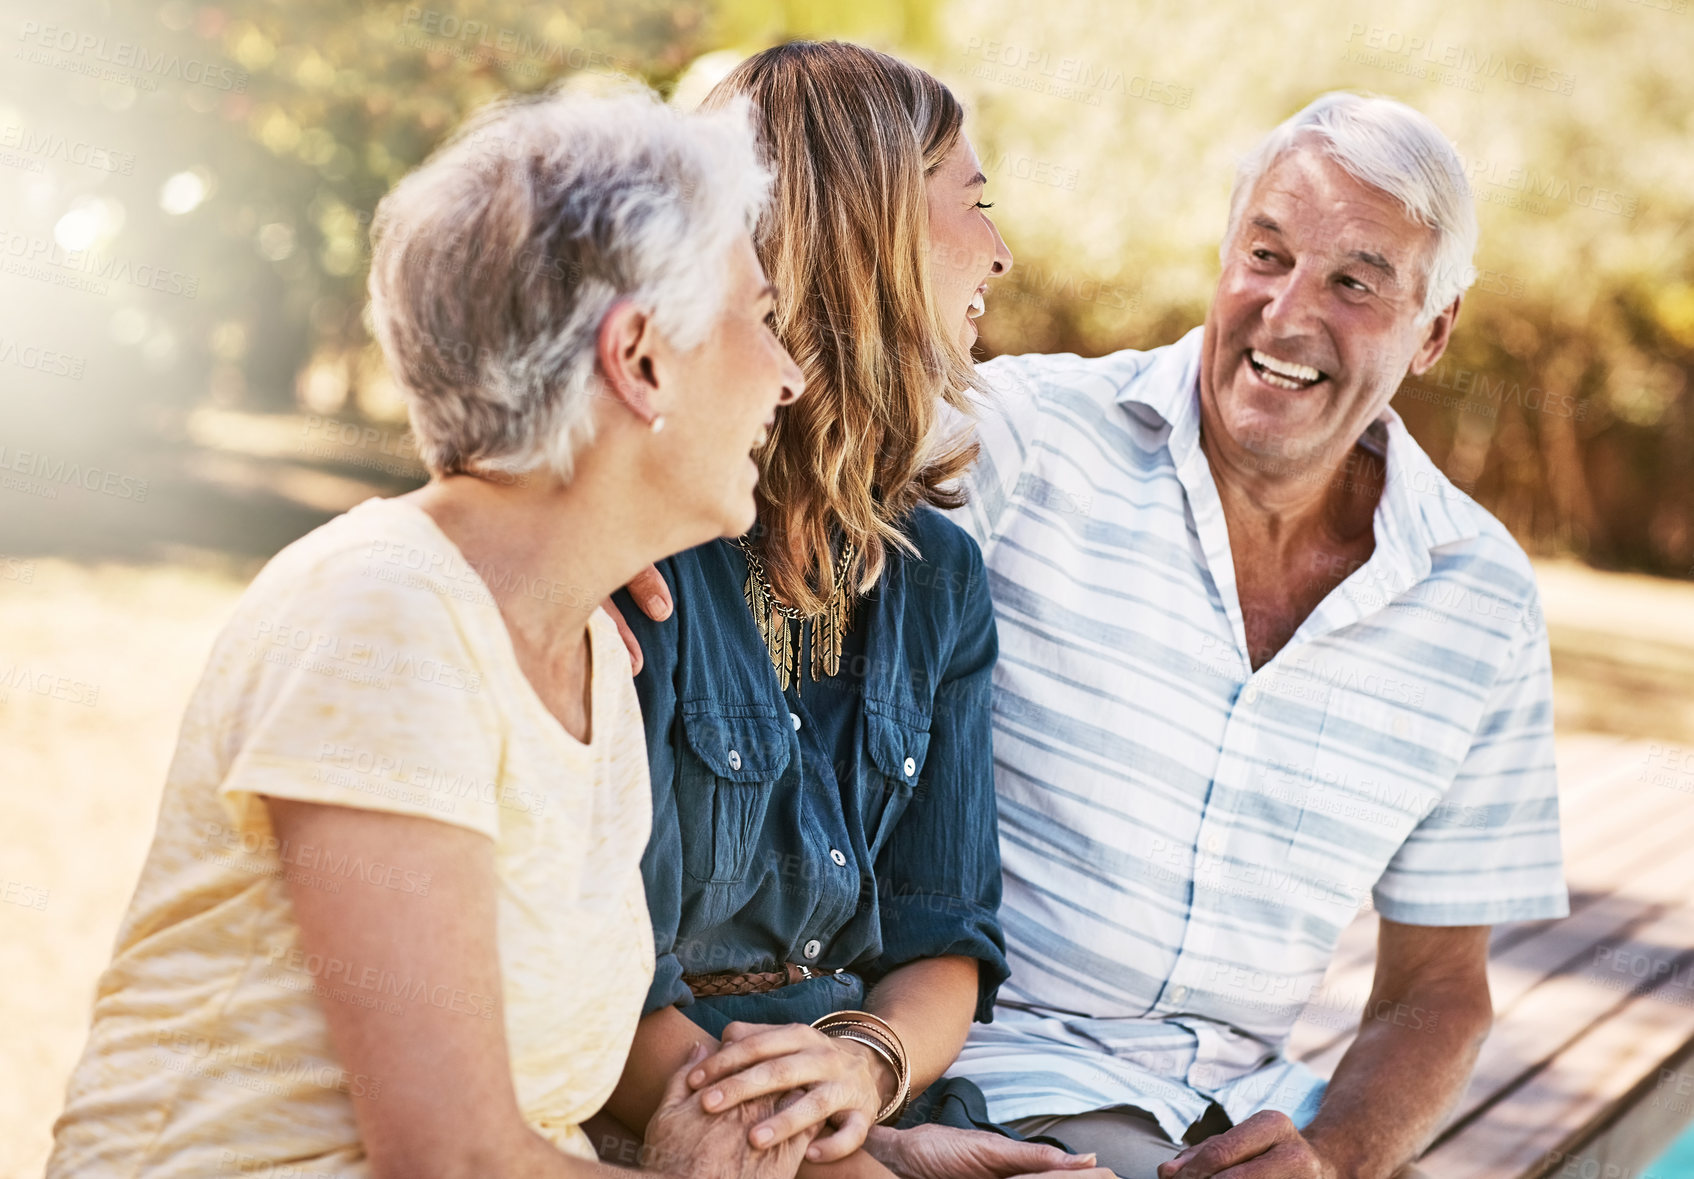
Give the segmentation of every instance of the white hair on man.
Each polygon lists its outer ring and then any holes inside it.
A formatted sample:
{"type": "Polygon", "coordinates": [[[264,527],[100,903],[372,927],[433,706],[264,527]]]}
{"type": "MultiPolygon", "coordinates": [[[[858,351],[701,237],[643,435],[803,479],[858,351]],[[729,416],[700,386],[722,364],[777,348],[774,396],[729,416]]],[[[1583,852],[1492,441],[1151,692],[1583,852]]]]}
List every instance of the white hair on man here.
{"type": "Polygon", "coordinates": [[[1269,133],[1238,165],[1224,246],[1234,235],[1243,207],[1255,184],[1282,156],[1316,138],[1326,154],[1357,180],[1396,199],[1414,220],[1435,230],[1436,241],[1425,276],[1422,320],[1430,321],[1468,288],[1476,277],[1472,261],[1479,233],[1470,186],[1458,151],[1430,119],[1410,106],[1390,98],[1336,91],[1324,94],[1269,133]]]}
{"type": "Polygon", "coordinates": [[[746,104],[713,113],[683,114],[642,88],[606,95],[554,92],[544,96],[500,100],[483,109],[381,201],[375,217],[369,286],[371,327],[405,396],[421,459],[433,474],[523,472],[543,466],[569,480],[578,449],[593,438],[598,326],[616,301],[626,298],[648,311],[665,340],[683,352],[702,343],[722,312],[727,289],[727,253],[740,234],[753,231],[768,201],[771,184],[746,104]]]}

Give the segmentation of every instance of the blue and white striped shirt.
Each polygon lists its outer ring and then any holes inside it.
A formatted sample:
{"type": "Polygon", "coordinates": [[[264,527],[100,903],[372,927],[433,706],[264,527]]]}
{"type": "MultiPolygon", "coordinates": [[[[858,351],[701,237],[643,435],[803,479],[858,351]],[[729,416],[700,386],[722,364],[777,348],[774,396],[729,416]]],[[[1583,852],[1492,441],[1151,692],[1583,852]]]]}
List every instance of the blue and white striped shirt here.
{"type": "Polygon", "coordinates": [[[983,453],[966,482],[971,502],[952,516],[978,539],[988,568],[1002,653],[994,676],[995,765],[1005,886],[1002,916],[1012,969],[989,1025],[976,1025],[953,1071],[981,1086],[997,1121],[1134,1104],[1150,1111],[1174,1140],[1216,1100],[1236,1122],[1263,1108],[1282,1109],[1303,1126],[1316,1111],[1324,1083],[1280,1051],[1323,976],[1342,930],[1364,903],[1398,923],[1479,925],[1563,916],[1568,911],[1559,845],[1548,644],[1530,564],[1502,525],[1446,480],[1388,409],[1360,441],[1387,460],[1372,557],[1325,598],[1277,655],[1256,672],[1250,667],[1225,518],[1199,437],[1200,328],[1170,347],[1090,359],[1040,355],[998,358],[981,369],[997,395],[984,400],[976,427],[983,453]]]}

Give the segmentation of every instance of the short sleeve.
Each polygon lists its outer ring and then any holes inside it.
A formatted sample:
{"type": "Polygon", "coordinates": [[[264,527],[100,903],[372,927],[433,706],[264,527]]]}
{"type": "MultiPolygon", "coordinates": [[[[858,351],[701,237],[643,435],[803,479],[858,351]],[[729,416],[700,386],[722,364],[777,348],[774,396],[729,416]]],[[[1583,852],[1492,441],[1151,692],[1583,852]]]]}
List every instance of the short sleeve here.
{"type": "Polygon", "coordinates": [[[1025,357],[1003,356],[984,363],[978,370],[986,391],[974,394],[970,417],[944,406],[944,427],[951,432],[973,429],[979,448],[978,459],[960,483],[968,496],[966,505],[948,512],[949,518],[973,537],[986,555],[990,551],[1002,521],[1039,439],[1042,420],[1040,400],[1025,357]]]}
{"type": "Polygon", "coordinates": [[[353,552],[330,555],[245,604],[221,639],[218,658],[248,661],[244,707],[239,708],[234,753],[218,791],[242,831],[269,831],[260,795],[432,818],[498,838],[502,725],[482,664],[453,605],[426,582],[398,583],[368,576],[370,565],[353,552]]]}
{"type": "Polygon", "coordinates": [[[1373,900],[1380,915],[1402,923],[1438,926],[1479,925],[1563,917],[1569,913],[1561,856],[1554,748],[1552,686],[1548,637],[1540,610],[1533,601],[1525,612],[1525,629],[1493,686],[1475,736],[1445,798],[1408,836],[1375,886],[1373,900]]]}
{"type": "Polygon", "coordinates": [[[960,537],[968,562],[965,604],[959,616],[959,635],[935,694],[924,777],[876,864],[883,951],[866,973],[873,982],[891,970],[912,961],[945,956],[973,957],[979,961],[977,1021],[990,1021],[996,993],[1009,974],[1003,933],[998,918],[1002,887],[992,749],[991,714],[992,674],[998,651],[994,617],[981,559],[975,545],[960,537]]]}

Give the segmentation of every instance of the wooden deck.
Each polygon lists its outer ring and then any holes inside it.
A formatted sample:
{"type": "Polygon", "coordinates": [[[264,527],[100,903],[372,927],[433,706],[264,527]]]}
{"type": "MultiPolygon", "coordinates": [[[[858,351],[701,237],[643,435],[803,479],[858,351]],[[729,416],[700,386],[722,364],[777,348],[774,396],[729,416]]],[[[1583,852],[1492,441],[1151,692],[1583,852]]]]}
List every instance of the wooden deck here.
{"type": "MultiPolygon", "coordinates": [[[[1496,1019],[1470,1085],[1449,1123],[1419,1164],[1434,1179],[1537,1179],[1558,1174],[1594,1179],[1649,1179],[1642,1171],[1694,1117],[1694,748],[1585,733],[1559,741],[1561,823],[1572,910],[1568,919],[1496,927],[1492,940],[1490,975],[1496,1019]]],[[[1371,984],[1377,917],[1364,911],[1345,932],[1319,997],[1296,1028],[1290,1052],[1328,1077],[1353,1037],[1356,1016],[1346,1017],[1340,997],[1352,997],[1354,1013],[1371,984]]]]}

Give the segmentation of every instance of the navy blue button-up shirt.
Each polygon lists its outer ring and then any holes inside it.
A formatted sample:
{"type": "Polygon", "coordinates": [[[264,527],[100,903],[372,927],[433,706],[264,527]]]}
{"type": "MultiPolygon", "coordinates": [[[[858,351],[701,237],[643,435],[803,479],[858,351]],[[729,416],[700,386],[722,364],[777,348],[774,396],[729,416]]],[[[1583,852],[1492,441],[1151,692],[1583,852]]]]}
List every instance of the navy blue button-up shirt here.
{"type": "Polygon", "coordinates": [[[977,1019],[989,1019],[995,993],[1008,974],[997,912],[1001,891],[990,730],[991,676],[997,652],[996,631],[980,551],[969,535],[931,509],[918,508],[903,524],[922,559],[891,550],[878,586],[856,601],[837,676],[811,680],[809,651],[801,649],[797,682],[783,692],[742,593],[748,570],[744,554],[731,541],[714,541],[659,563],[677,606],[673,619],[653,624],[623,594],[618,601],[643,649],[644,667],[636,680],[645,722],[654,793],[653,831],[643,864],[656,942],[656,973],[645,1011],[693,1002],[683,974],[772,970],[786,962],[856,971],[869,986],[903,963],[946,955],[972,956],[980,962],[977,1019]]]}

